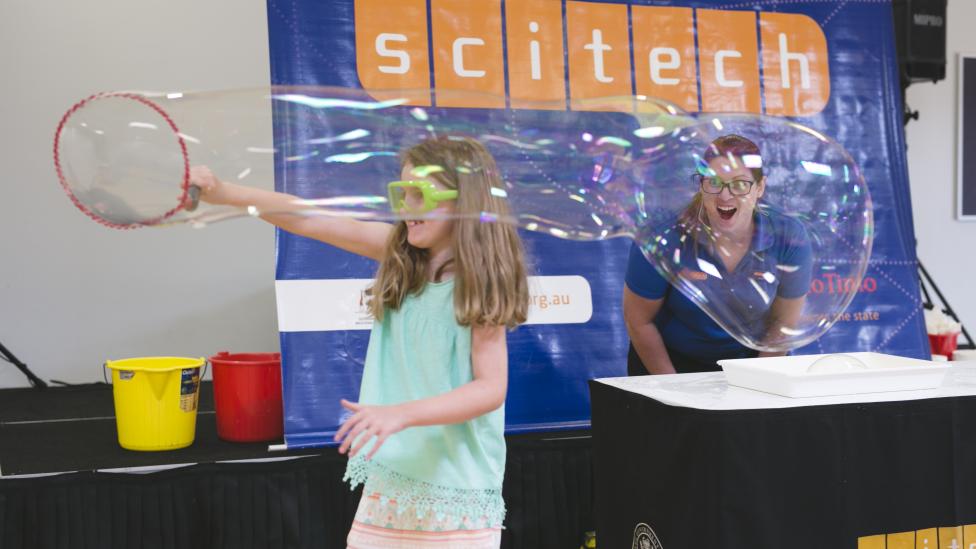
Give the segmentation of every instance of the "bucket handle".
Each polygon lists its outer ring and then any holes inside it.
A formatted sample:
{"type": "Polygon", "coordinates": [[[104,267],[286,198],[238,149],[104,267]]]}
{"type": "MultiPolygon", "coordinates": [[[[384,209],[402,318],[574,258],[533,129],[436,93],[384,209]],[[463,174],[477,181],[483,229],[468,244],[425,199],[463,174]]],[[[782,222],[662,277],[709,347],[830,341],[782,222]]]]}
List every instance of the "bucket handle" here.
{"type": "MultiPolygon", "coordinates": [[[[203,369],[199,379],[202,382],[208,370],[210,364],[210,360],[208,358],[204,360],[203,369]]],[[[103,380],[105,384],[110,384],[106,375],[107,369],[107,361],[102,363],[102,368],[103,380]]]]}

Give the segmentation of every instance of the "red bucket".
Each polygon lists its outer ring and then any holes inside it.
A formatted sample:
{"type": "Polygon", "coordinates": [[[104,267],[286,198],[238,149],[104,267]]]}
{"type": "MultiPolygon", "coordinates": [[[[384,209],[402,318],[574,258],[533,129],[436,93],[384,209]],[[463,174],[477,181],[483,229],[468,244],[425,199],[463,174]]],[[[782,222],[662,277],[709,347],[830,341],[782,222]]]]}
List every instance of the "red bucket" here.
{"type": "Polygon", "coordinates": [[[212,367],[214,395],[218,437],[224,440],[238,442],[253,442],[279,440],[283,434],[282,392],[280,360],[280,353],[247,353],[233,354],[222,352],[209,358],[212,367]]]}
{"type": "Polygon", "coordinates": [[[953,333],[949,334],[928,334],[932,354],[945,355],[948,360],[952,360],[952,356],[957,348],[957,343],[958,333],[953,333]]]}

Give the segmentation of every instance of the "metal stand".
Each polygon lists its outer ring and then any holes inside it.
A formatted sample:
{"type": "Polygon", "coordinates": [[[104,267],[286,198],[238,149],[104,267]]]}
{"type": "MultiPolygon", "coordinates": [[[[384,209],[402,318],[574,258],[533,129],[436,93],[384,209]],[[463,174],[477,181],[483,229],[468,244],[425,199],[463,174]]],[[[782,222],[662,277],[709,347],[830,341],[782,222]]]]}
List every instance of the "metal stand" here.
{"type": "Polygon", "coordinates": [[[961,332],[967,342],[958,344],[957,348],[962,349],[976,349],[976,346],[965,327],[955,312],[920,261],[918,261],[918,265],[920,276],[919,280],[924,299],[923,305],[926,310],[931,310],[935,308],[926,285],[930,286],[943,305],[941,310],[961,325],[961,332]]]}
{"type": "Polygon", "coordinates": [[[32,386],[37,389],[45,389],[49,386],[44,381],[39,378],[22,362],[5,347],[0,342],[0,358],[15,365],[29,380],[32,386]]]}

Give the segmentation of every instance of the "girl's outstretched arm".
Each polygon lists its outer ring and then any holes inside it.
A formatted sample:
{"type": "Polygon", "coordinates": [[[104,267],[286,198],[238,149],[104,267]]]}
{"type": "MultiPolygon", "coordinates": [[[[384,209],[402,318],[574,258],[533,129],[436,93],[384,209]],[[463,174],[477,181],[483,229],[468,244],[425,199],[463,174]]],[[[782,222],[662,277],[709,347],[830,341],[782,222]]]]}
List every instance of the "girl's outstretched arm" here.
{"type": "Polygon", "coordinates": [[[352,458],[372,436],[378,437],[368,457],[372,456],[389,436],[408,427],[428,425],[460,423],[485,414],[498,408],[504,403],[507,390],[507,353],[506,330],[504,326],[472,327],[472,357],[473,380],[453,390],[433,397],[386,406],[358,404],[343,400],[342,405],[355,413],[340,428],[335,437],[335,441],[341,441],[339,452],[344,453],[348,450],[352,458]]]}
{"type": "Polygon", "coordinates": [[[190,169],[190,183],[200,188],[200,200],[212,204],[240,207],[255,206],[260,211],[269,213],[261,214],[261,218],[291,233],[315,239],[351,252],[377,260],[381,259],[391,228],[390,224],[326,216],[306,215],[309,207],[298,204],[299,198],[288,194],[238,185],[220,180],[206,166],[195,166],[190,169]]]}

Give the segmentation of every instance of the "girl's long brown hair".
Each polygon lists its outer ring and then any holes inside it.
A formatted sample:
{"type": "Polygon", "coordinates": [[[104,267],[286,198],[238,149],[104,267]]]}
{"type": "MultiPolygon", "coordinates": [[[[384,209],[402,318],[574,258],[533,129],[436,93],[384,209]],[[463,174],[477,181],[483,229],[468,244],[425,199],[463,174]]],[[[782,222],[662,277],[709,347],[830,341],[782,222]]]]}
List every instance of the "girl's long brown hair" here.
{"type": "MultiPolygon", "coordinates": [[[[478,216],[484,212],[503,218],[509,218],[510,211],[504,192],[491,193],[493,187],[503,192],[504,185],[493,157],[479,142],[466,137],[446,136],[425,141],[405,151],[401,159],[401,165],[436,166],[442,170],[429,175],[448,188],[458,190],[456,212],[459,217],[454,220],[452,254],[454,277],[454,311],[457,322],[464,326],[478,325],[514,327],[526,321],[529,300],[526,267],[523,248],[515,226],[508,222],[484,222],[478,216]]],[[[385,309],[397,310],[408,295],[423,292],[428,280],[429,255],[427,250],[414,247],[408,243],[406,222],[395,223],[370,293],[369,308],[375,319],[382,320],[385,309]]],[[[439,280],[442,268],[433,277],[439,280]]]]}

